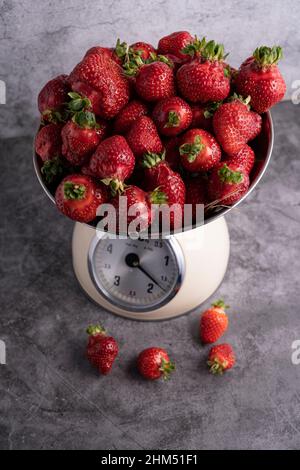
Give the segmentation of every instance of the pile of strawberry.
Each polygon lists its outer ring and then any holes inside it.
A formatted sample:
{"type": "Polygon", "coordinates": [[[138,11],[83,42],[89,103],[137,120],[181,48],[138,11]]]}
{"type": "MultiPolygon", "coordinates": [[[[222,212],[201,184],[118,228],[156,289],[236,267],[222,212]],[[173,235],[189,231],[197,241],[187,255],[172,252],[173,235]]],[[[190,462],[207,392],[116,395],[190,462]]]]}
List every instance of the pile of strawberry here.
{"type": "MultiPolygon", "coordinates": [[[[35,150],[41,161],[41,171],[45,182],[54,193],[58,209],[72,219],[83,222],[92,222],[96,217],[96,211],[100,204],[110,201],[117,209],[120,194],[127,196],[128,207],[139,202],[144,226],[151,224],[152,216],[151,204],[179,204],[183,212],[185,203],[202,204],[207,208],[232,205],[247,192],[255,159],[254,151],[248,144],[260,134],[262,125],[261,115],[282,99],[287,88],[277,65],[283,53],[280,47],[260,47],[236,70],[228,65],[223,45],[195,37],[184,31],[174,33],[160,39],[156,50],[152,45],[141,42],[130,45],[118,41],[115,48],[92,47],[69,76],[61,75],[48,82],[39,94],[38,104],[41,115],[41,126],[35,139],[35,150]]],[[[174,215],[171,221],[174,228],[179,224],[174,215]]]]}

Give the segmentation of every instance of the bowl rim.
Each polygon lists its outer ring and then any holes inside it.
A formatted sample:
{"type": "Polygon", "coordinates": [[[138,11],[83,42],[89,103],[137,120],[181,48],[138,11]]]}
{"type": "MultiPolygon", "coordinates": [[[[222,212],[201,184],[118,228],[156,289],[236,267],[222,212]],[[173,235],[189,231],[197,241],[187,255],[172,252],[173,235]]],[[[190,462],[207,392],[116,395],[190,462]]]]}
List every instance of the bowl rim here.
{"type": "MultiPolygon", "coordinates": [[[[210,217],[204,219],[202,224],[198,226],[192,227],[186,227],[184,231],[188,231],[194,228],[199,228],[200,226],[205,225],[214,221],[220,217],[223,217],[245,200],[254,189],[260,181],[265,173],[270,161],[272,154],[274,143],[274,126],[272,116],[270,110],[263,114],[266,118],[269,125],[269,139],[268,146],[264,163],[258,174],[255,179],[251,184],[247,192],[236,202],[232,205],[224,208],[218,211],[210,217]]],[[[38,157],[33,147],[33,166],[38,180],[44,191],[50,200],[55,204],[55,198],[46,185],[43,180],[38,161],[38,157]]],[[[85,224],[95,228],[95,225],[88,223],[85,224]]],[[[179,229],[179,233],[183,232],[179,229]]]]}

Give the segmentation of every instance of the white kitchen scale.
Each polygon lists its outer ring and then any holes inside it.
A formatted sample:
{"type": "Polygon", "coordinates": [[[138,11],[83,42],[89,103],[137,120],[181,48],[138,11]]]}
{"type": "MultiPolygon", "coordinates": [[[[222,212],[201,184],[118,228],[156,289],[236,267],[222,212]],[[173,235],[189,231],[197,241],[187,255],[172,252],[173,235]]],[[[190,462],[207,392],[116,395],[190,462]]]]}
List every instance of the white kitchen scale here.
{"type": "MultiPolygon", "coordinates": [[[[140,240],[120,238],[113,239],[106,233],[86,224],[75,223],[72,244],[73,263],[75,274],[82,288],[91,299],[103,308],[124,317],[141,320],[158,320],[169,319],[187,313],[204,303],[216,290],[223,280],[228,264],[230,245],[228,230],[224,215],[246,198],[260,180],[270,160],[273,144],[273,127],[270,112],[263,115],[263,126],[262,133],[254,144],[258,162],[248,193],[231,207],[223,208],[205,220],[205,224],[181,233],[177,233],[167,238],[140,240]]],[[[48,197],[55,203],[53,195],[46,186],[41,175],[38,157],[34,155],[34,165],[37,176],[48,197]]]]}

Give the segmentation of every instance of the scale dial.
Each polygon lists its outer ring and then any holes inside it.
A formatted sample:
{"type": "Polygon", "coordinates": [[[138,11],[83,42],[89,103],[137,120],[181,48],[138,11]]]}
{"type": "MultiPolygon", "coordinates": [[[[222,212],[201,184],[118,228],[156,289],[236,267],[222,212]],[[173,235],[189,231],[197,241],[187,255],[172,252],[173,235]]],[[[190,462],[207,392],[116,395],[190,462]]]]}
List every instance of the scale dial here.
{"type": "Polygon", "coordinates": [[[175,238],[155,240],[110,239],[107,235],[101,238],[96,237],[91,241],[88,260],[90,275],[98,291],[111,303],[122,309],[133,311],[147,311],[157,309],[169,302],[177,293],[183,280],[184,264],[183,252],[175,238]]]}

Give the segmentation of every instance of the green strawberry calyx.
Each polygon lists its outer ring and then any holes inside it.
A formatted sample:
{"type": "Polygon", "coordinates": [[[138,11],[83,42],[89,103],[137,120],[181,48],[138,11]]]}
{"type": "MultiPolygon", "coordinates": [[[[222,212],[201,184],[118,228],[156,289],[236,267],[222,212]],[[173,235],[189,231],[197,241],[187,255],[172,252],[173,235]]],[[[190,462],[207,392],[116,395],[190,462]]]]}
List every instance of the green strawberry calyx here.
{"type": "Polygon", "coordinates": [[[203,113],[205,118],[207,119],[212,118],[216,110],[220,107],[223,102],[221,101],[217,101],[219,102],[213,102],[208,105],[205,109],[204,113],[203,113]]]}
{"type": "Polygon", "coordinates": [[[151,192],[149,196],[149,200],[151,204],[158,204],[156,205],[167,204],[168,202],[168,198],[167,194],[162,191],[161,191],[160,187],[158,187],[151,192]]]}
{"type": "Polygon", "coordinates": [[[64,198],[70,200],[81,200],[85,197],[86,189],[85,185],[81,184],[78,184],[71,181],[66,181],[64,184],[64,198]]]}
{"type": "Polygon", "coordinates": [[[201,138],[198,134],[196,137],[195,135],[194,142],[192,143],[186,143],[180,146],[179,148],[179,152],[181,156],[182,156],[186,155],[189,162],[192,163],[194,162],[199,153],[205,149],[205,145],[202,142],[201,138]]]}
{"type": "Polygon", "coordinates": [[[97,129],[101,126],[96,122],[96,117],[94,113],[90,111],[91,106],[91,102],[88,98],[82,97],[79,93],[71,92],[67,94],[71,99],[67,104],[67,111],[72,118],[72,121],[80,127],[84,129],[97,129]]]}
{"type": "Polygon", "coordinates": [[[146,63],[160,62],[164,63],[170,67],[173,68],[174,65],[170,59],[164,55],[158,54],[152,52],[150,53],[150,57],[151,58],[147,59],[146,63]]]}
{"type": "Polygon", "coordinates": [[[180,115],[175,111],[170,111],[168,114],[168,120],[164,126],[164,128],[169,128],[178,127],[180,124],[180,115]]]}
{"type": "Polygon", "coordinates": [[[175,371],[175,363],[168,361],[163,358],[161,360],[161,364],[159,368],[159,372],[160,371],[162,375],[164,380],[169,380],[170,376],[171,373],[175,371]]]}
{"type": "Polygon", "coordinates": [[[71,99],[67,104],[68,111],[71,113],[76,113],[76,112],[91,108],[91,102],[88,98],[84,97],[78,93],[76,92],[69,92],[68,95],[71,99]]]}
{"type": "Polygon", "coordinates": [[[118,38],[115,48],[115,53],[122,61],[122,65],[125,75],[130,77],[135,76],[140,67],[145,63],[141,56],[143,51],[134,50],[128,46],[127,42],[122,42],[118,38]]]}
{"type": "Polygon", "coordinates": [[[112,196],[116,196],[117,194],[121,195],[124,191],[127,186],[123,183],[125,182],[119,180],[115,178],[105,178],[101,180],[105,185],[109,187],[111,192],[112,196]]]}
{"type": "Polygon", "coordinates": [[[230,306],[225,304],[225,302],[221,299],[220,299],[216,301],[211,304],[214,307],[218,307],[223,309],[227,309],[231,307],[230,306]]]}
{"type": "Polygon", "coordinates": [[[161,153],[157,153],[149,152],[145,153],[141,162],[141,166],[144,168],[145,168],[149,169],[154,167],[160,163],[165,160],[166,153],[165,150],[161,153]]]}
{"type": "Polygon", "coordinates": [[[50,184],[60,176],[62,175],[64,170],[63,165],[63,163],[60,157],[56,156],[50,160],[45,161],[41,169],[42,176],[46,183],[50,184]]]}
{"type": "Polygon", "coordinates": [[[89,111],[79,111],[74,114],[71,120],[81,128],[86,129],[99,129],[100,127],[96,120],[95,114],[89,111]]]}
{"type": "Polygon", "coordinates": [[[68,117],[68,113],[64,110],[59,111],[55,110],[47,109],[42,114],[41,125],[45,125],[49,123],[59,124],[60,123],[65,123],[68,117]]]}
{"type": "Polygon", "coordinates": [[[274,65],[276,65],[280,60],[283,56],[283,52],[282,47],[278,46],[269,47],[265,46],[261,46],[261,47],[256,48],[253,54],[253,56],[257,65],[262,68],[274,65]]]}
{"type": "Polygon", "coordinates": [[[106,330],[100,325],[89,325],[86,331],[88,335],[92,336],[100,334],[105,335],[106,335],[106,330]]]}
{"type": "Polygon", "coordinates": [[[234,171],[230,169],[226,163],[218,170],[219,179],[220,177],[221,182],[225,183],[234,184],[238,184],[242,182],[244,178],[242,172],[240,171],[234,171]]]}
{"type": "Polygon", "coordinates": [[[242,95],[238,95],[237,93],[233,93],[233,95],[228,98],[227,101],[230,102],[239,101],[246,106],[247,106],[248,109],[250,109],[250,105],[251,97],[249,94],[245,99],[242,95]]]}
{"type": "Polygon", "coordinates": [[[225,361],[221,361],[216,357],[211,360],[210,359],[207,363],[210,369],[210,372],[215,375],[222,375],[223,373],[226,369],[228,365],[228,361],[224,360],[225,361]]]}
{"type": "Polygon", "coordinates": [[[198,54],[202,54],[201,53],[206,44],[206,39],[204,36],[200,41],[196,35],[194,39],[191,43],[190,43],[185,46],[181,51],[181,53],[191,55],[189,56],[193,57],[198,54]]]}
{"type": "Polygon", "coordinates": [[[210,40],[212,41],[207,42],[203,48],[201,52],[201,56],[206,60],[215,61],[223,61],[229,55],[224,53],[224,46],[225,45],[216,43],[214,40],[210,40]]]}

